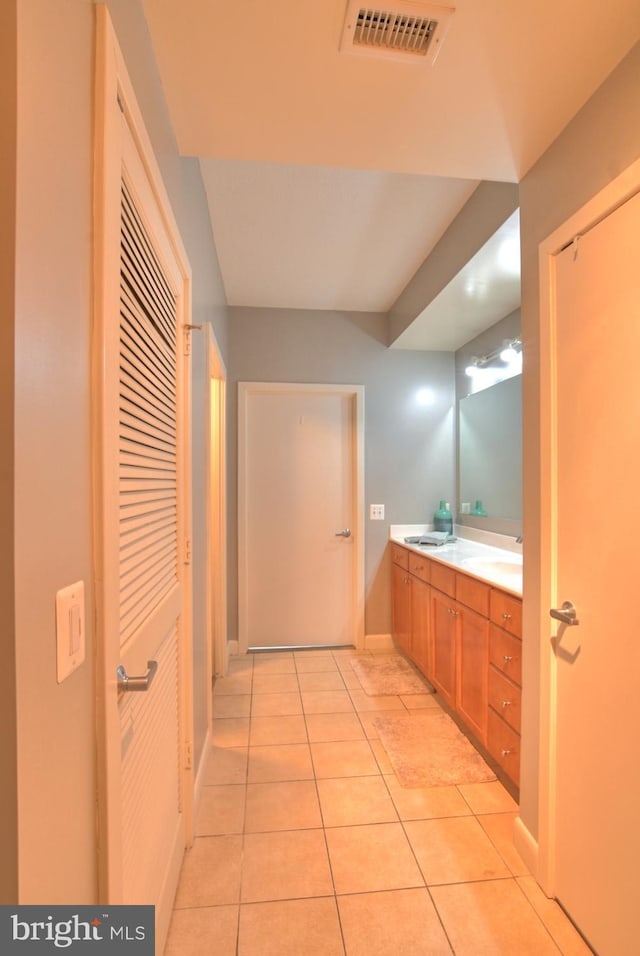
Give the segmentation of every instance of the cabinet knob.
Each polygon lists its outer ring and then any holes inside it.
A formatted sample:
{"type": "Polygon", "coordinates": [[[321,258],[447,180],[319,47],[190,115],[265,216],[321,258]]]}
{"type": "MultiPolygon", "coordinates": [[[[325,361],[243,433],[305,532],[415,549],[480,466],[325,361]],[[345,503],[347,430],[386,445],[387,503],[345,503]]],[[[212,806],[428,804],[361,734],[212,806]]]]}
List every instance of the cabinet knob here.
{"type": "Polygon", "coordinates": [[[503,756],[507,756],[512,754],[514,752],[510,749],[501,749],[501,755],[503,756]]]}
{"type": "Polygon", "coordinates": [[[511,614],[507,612],[503,612],[502,615],[502,619],[505,621],[511,620],[512,616],[511,614]]]}
{"type": "Polygon", "coordinates": [[[506,663],[510,663],[513,659],[513,657],[509,655],[503,655],[503,661],[506,663]]]}
{"type": "Polygon", "coordinates": [[[502,700],[501,703],[502,708],[506,709],[512,702],[509,700],[502,700]]]}

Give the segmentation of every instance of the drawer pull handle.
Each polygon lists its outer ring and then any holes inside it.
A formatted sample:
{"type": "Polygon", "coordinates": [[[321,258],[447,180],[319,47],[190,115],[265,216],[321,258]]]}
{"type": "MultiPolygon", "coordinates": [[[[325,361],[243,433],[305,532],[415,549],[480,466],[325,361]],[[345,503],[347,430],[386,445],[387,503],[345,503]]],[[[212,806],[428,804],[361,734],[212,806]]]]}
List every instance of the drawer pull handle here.
{"type": "Polygon", "coordinates": [[[513,657],[509,655],[503,655],[503,660],[505,663],[509,663],[513,661],[513,657]]]}
{"type": "Polygon", "coordinates": [[[502,614],[502,618],[505,622],[506,621],[513,619],[511,614],[507,612],[503,612],[502,614]]]}
{"type": "Polygon", "coordinates": [[[513,703],[509,700],[502,700],[501,703],[502,708],[505,709],[513,703]]]}
{"type": "Polygon", "coordinates": [[[501,749],[501,755],[503,756],[507,756],[512,754],[514,752],[510,749],[501,749]]]}

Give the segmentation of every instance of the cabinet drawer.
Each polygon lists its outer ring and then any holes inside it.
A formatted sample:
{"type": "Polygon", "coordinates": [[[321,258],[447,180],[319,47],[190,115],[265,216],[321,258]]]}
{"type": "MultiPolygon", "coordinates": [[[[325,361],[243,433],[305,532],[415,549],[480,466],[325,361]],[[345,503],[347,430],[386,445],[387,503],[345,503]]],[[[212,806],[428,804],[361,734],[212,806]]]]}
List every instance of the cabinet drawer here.
{"type": "Polygon", "coordinates": [[[490,629],[489,656],[490,663],[521,687],[521,662],[522,642],[492,624],[490,629]]]}
{"type": "Polygon", "coordinates": [[[409,551],[407,549],[395,544],[391,544],[391,559],[393,563],[398,565],[404,569],[408,569],[409,557],[409,551]]]}
{"type": "Polygon", "coordinates": [[[490,708],[488,714],[488,723],[487,746],[490,753],[514,783],[519,787],[520,769],[520,736],[490,708]]]}
{"type": "Polygon", "coordinates": [[[518,637],[522,636],[522,601],[516,597],[492,588],[490,599],[490,619],[501,627],[518,637]]]}
{"type": "Polygon", "coordinates": [[[501,672],[490,666],[489,670],[488,693],[489,704],[515,731],[520,732],[521,716],[521,691],[519,687],[504,676],[501,672]]]}
{"type": "Polygon", "coordinates": [[[436,561],[430,561],[430,577],[431,583],[434,587],[448,595],[455,598],[455,584],[456,574],[454,569],[445,566],[436,561]]]}
{"type": "Polygon", "coordinates": [[[423,581],[428,583],[430,579],[429,570],[430,562],[424,557],[413,552],[409,552],[409,571],[414,575],[423,581]]]}
{"type": "Polygon", "coordinates": [[[489,616],[489,603],[490,587],[482,582],[474,578],[459,572],[456,576],[456,599],[461,603],[477,612],[486,618],[489,616]]]}

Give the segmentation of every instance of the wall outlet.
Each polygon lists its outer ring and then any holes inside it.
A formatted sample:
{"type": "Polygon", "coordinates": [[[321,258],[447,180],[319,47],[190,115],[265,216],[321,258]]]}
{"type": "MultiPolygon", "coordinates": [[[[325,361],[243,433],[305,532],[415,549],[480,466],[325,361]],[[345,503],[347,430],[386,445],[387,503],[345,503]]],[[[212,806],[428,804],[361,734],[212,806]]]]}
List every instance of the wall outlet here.
{"type": "Polygon", "coordinates": [[[384,520],[385,507],[384,504],[370,504],[370,520],[384,520]]]}

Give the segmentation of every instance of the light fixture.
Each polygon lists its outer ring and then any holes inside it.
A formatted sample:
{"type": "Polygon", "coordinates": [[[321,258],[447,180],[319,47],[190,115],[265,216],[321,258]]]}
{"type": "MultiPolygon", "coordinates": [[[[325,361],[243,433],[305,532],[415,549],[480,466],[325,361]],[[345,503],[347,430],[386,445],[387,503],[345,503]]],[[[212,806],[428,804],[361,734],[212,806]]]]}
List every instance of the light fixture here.
{"type": "Polygon", "coordinates": [[[522,369],[522,343],[520,337],[504,340],[501,346],[480,357],[473,356],[465,369],[465,374],[473,380],[472,392],[479,391],[506,379],[510,378],[520,373],[522,369]]]}
{"type": "Polygon", "coordinates": [[[510,340],[504,340],[503,347],[499,354],[500,359],[505,363],[510,364],[518,360],[521,355],[521,340],[517,338],[510,340]]]}

